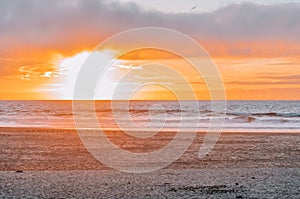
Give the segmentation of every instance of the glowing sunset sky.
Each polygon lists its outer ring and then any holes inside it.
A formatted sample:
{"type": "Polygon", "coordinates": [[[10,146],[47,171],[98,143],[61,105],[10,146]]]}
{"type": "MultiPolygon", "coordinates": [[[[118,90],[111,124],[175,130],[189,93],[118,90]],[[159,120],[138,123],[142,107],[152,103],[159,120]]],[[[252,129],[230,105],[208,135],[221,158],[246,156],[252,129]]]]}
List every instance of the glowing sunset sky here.
{"type": "MultiPolygon", "coordinates": [[[[75,80],[81,65],[91,52],[100,42],[117,33],[133,28],[152,26],[174,29],[190,36],[205,48],[219,68],[226,88],[227,98],[236,100],[251,99],[278,100],[300,100],[300,1],[292,0],[256,0],[251,3],[241,0],[213,0],[209,1],[189,0],[139,1],[135,0],[88,0],[53,0],[49,1],[27,0],[1,0],[0,5],[0,99],[71,99],[75,80]]],[[[121,57],[105,78],[104,96],[99,98],[108,99],[117,81],[116,77],[129,70],[135,70],[136,77],[145,77],[144,67],[139,67],[146,61],[155,60],[168,65],[183,73],[196,91],[199,99],[205,99],[209,98],[203,79],[195,77],[192,69],[187,70],[189,66],[177,57],[162,52],[144,51],[130,54],[121,57]]],[[[171,95],[155,87],[146,89],[148,99],[172,99],[171,95]]],[[[111,55],[125,44],[120,43],[110,49],[103,49],[103,53],[111,55]]],[[[159,70],[150,71],[153,77],[161,75],[159,70]]],[[[179,83],[171,77],[167,77],[169,83],[179,83]]],[[[134,78],[126,84],[137,84],[138,80],[134,78]]],[[[188,51],[188,46],[182,46],[188,51]]]]}

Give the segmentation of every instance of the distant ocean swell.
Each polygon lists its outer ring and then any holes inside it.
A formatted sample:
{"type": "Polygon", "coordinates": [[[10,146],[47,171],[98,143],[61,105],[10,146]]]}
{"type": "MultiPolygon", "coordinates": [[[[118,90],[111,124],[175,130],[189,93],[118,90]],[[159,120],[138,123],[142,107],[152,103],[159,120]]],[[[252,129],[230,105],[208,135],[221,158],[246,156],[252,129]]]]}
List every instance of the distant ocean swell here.
{"type": "MultiPolygon", "coordinates": [[[[101,127],[110,129],[117,127],[116,120],[122,123],[126,123],[131,119],[140,126],[146,128],[150,121],[153,127],[161,125],[161,121],[165,121],[165,129],[174,129],[181,127],[188,129],[197,128],[200,130],[206,130],[211,119],[220,117],[223,113],[217,113],[210,110],[210,101],[184,101],[180,103],[173,101],[136,101],[130,102],[129,111],[123,102],[115,103],[114,112],[118,114],[113,114],[111,108],[111,103],[106,101],[96,101],[96,111],[101,127]],[[123,117],[128,110],[131,118],[123,117]],[[162,108],[153,108],[155,104],[162,108]]],[[[245,131],[290,130],[300,131],[300,101],[227,101],[227,112],[225,118],[224,131],[237,130],[245,131]]],[[[0,101],[0,127],[36,127],[59,128],[75,128],[73,117],[71,101],[0,101]]],[[[83,109],[81,113],[83,118],[88,110],[83,109]]],[[[89,118],[85,118],[85,122],[89,123],[89,118]]]]}

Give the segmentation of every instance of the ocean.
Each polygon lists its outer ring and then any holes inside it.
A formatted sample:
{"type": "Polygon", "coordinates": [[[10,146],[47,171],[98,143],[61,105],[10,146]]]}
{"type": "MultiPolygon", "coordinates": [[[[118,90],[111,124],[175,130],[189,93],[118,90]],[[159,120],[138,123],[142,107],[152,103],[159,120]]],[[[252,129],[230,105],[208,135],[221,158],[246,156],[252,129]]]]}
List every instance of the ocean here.
{"type": "MultiPolygon", "coordinates": [[[[113,130],[118,128],[118,126],[130,125],[132,130],[150,130],[154,129],[167,130],[175,130],[181,127],[187,130],[196,129],[200,131],[206,131],[210,124],[211,119],[225,116],[223,131],[232,132],[238,131],[245,132],[264,132],[268,131],[275,132],[300,132],[300,101],[227,101],[226,112],[219,112],[211,110],[211,101],[181,101],[180,103],[176,101],[130,101],[129,106],[123,101],[115,101],[112,112],[111,101],[96,101],[95,108],[98,121],[101,128],[113,130]]],[[[29,127],[52,128],[75,128],[82,125],[75,125],[72,109],[72,101],[54,101],[0,101],[0,127],[29,127]]],[[[77,111],[77,117],[83,117],[85,123],[94,122],[86,114],[89,110],[82,109],[79,113],[77,111]]]]}

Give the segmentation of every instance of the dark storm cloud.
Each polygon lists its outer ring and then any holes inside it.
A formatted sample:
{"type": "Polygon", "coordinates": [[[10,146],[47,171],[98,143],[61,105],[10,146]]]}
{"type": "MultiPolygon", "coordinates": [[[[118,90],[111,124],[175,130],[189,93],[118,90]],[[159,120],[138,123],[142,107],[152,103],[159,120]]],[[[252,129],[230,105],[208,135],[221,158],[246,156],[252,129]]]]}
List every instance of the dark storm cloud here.
{"type": "MultiPolygon", "coordinates": [[[[48,51],[59,52],[63,51],[67,52],[80,47],[92,48],[102,40],[113,34],[130,28],[150,26],[157,26],[175,29],[187,34],[199,41],[214,40],[227,42],[279,40],[288,43],[292,43],[299,42],[300,28],[300,4],[263,5],[259,5],[247,3],[231,5],[210,13],[168,13],[149,11],[144,10],[132,3],[126,4],[115,1],[87,0],[53,0],[49,1],[31,0],[0,0],[0,58],[6,58],[15,54],[21,55],[33,51],[48,51]]],[[[245,50],[232,48],[229,52],[235,54],[252,53],[251,48],[245,50]]],[[[0,61],[0,67],[11,63],[0,61]]],[[[267,47],[272,49],[272,46],[267,47]]]]}

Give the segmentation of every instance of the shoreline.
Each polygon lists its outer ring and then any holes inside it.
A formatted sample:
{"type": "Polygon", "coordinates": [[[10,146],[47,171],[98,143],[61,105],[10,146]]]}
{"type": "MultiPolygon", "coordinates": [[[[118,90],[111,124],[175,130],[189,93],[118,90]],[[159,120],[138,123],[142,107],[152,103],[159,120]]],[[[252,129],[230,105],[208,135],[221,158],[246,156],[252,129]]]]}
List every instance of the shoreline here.
{"type": "MultiPolygon", "coordinates": [[[[298,134],[300,133],[300,129],[258,129],[260,130],[252,129],[226,129],[221,132],[221,133],[230,134],[245,134],[249,133],[266,134],[298,134]]],[[[3,131],[13,132],[14,131],[51,131],[49,132],[55,131],[76,132],[77,128],[76,127],[72,128],[62,127],[26,127],[19,126],[13,127],[8,127],[0,126],[0,132],[3,131]]],[[[116,128],[101,128],[103,131],[110,132],[120,132],[120,129],[116,128]]],[[[143,131],[144,132],[148,132],[152,131],[150,130],[131,129],[135,132],[143,131]]],[[[163,133],[172,133],[176,132],[176,130],[164,130],[163,133]]],[[[99,130],[100,128],[89,128],[83,129],[85,128],[81,128],[79,129],[86,130],[99,130]]],[[[203,130],[198,130],[197,133],[205,134],[208,132],[203,130]]],[[[187,129],[186,132],[192,132],[187,129]]]]}

